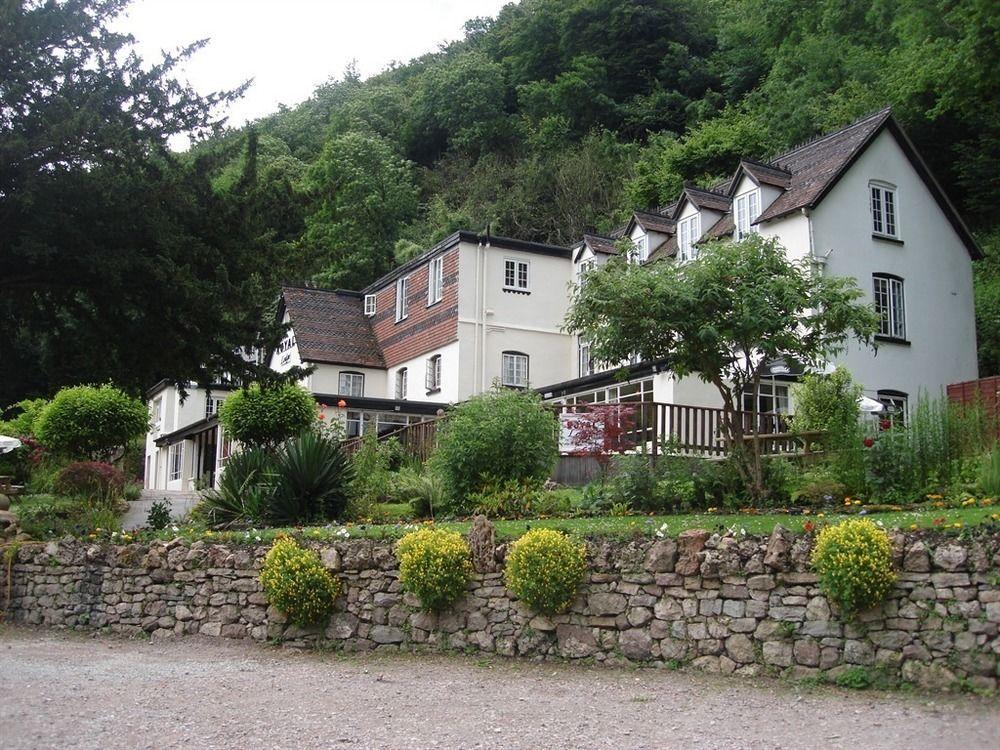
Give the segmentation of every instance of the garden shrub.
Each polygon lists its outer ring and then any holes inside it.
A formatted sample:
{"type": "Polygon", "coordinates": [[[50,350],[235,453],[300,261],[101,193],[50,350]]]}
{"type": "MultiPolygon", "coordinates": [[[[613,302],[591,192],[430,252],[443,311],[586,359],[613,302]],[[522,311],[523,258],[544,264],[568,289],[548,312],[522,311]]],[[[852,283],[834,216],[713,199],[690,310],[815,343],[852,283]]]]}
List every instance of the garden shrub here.
{"type": "Polygon", "coordinates": [[[403,467],[393,479],[392,494],[397,502],[408,503],[416,518],[430,518],[447,510],[451,504],[447,489],[438,474],[428,469],[421,471],[411,467],[403,467]]]}
{"type": "Polygon", "coordinates": [[[278,449],[274,459],[274,480],[273,490],[264,511],[265,518],[272,524],[294,524],[341,519],[346,508],[353,468],[340,443],[329,437],[307,429],[297,437],[287,441],[278,449]]]}
{"type": "MultiPolygon", "coordinates": [[[[397,454],[398,440],[391,438],[384,442],[380,442],[374,430],[367,430],[362,438],[360,447],[352,454],[350,461],[353,468],[353,478],[349,488],[350,492],[348,515],[352,518],[363,518],[370,517],[375,505],[393,499],[395,478],[391,468],[397,454]]],[[[439,513],[443,509],[436,509],[439,513]]]]}
{"type": "Polygon", "coordinates": [[[515,519],[538,515],[544,492],[542,482],[537,479],[502,479],[495,477],[484,478],[484,483],[481,489],[468,495],[467,503],[473,514],[481,514],[491,518],[515,519]]]}
{"type": "Polygon", "coordinates": [[[94,506],[78,498],[43,495],[20,496],[12,507],[23,531],[35,539],[58,538],[68,535],[82,537],[99,531],[110,532],[120,529],[119,516],[116,510],[100,506],[94,506]]]}
{"type": "Polygon", "coordinates": [[[145,433],[148,428],[149,416],[147,406],[141,400],[129,396],[119,389],[109,384],[100,386],[79,386],[62,389],[40,412],[34,422],[34,428],[41,443],[49,450],[73,458],[93,458],[110,459],[132,441],[145,433]]]}
{"type": "Polygon", "coordinates": [[[123,474],[111,464],[93,461],[70,463],[59,472],[55,484],[56,489],[65,494],[105,504],[121,497],[126,482],[123,474]]]}
{"type": "Polygon", "coordinates": [[[297,384],[285,383],[263,387],[259,384],[252,384],[235,392],[225,399],[219,409],[219,419],[230,438],[248,446],[263,446],[272,447],[314,425],[317,421],[317,409],[315,399],[309,391],[297,384]]]}
{"type": "Polygon", "coordinates": [[[266,555],[260,579],[268,602],[286,615],[289,621],[298,626],[305,627],[323,624],[332,614],[335,600],[341,590],[341,582],[326,569],[315,551],[303,548],[293,539],[285,535],[279,535],[266,555]]]}
{"type": "Polygon", "coordinates": [[[821,529],[810,560],[820,580],[820,586],[826,596],[848,616],[875,606],[882,602],[891,589],[896,577],[892,567],[892,549],[888,534],[869,519],[854,519],[821,529]]]}
{"type": "Polygon", "coordinates": [[[396,545],[396,552],[400,565],[400,582],[404,590],[417,596],[424,608],[433,611],[441,611],[461,597],[465,592],[472,570],[469,545],[458,532],[441,529],[426,528],[406,534],[396,545]]]}
{"type": "Polygon", "coordinates": [[[474,397],[454,408],[442,426],[437,448],[431,459],[431,467],[440,472],[456,501],[455,513],[466,513],[471,509],[466,500],[469,494],[481,490],[491,477],[515,480],[535,479],[542,481],[548,478],[558,457],[558,421],[553,412],[545,406],[538,394],[495,386],[488,392],[474,397]]]}
{"type": "Polygon", "coordinates": [[[982,457],[981,456],[977,480],[980,490],[985,496],[1000,498],[1000,446],[996,446],[982,457]]]}
{"type": "Polygon", "coordinates": [[[839,480],[830,466],[824,465],[818,465],[808,469],[801,474],[791,492],[790,498],[793,503],[821,506],[827,506],[840,503],[849,492],[847,486],[839,480]]]}
{"type": "Polygon", "coordinates": [[[859,421],[860,413],[858,401],[862,393],[861,386],[853,382],[850,371],[839,365],[831,374],[820,374],[812,373],[804,375],[800,383],[793,386],[793,396],[795,404],[795,414],[791,419],[793,429],[799,432],[821,431],[829,434],[825,444],[834,450],[843,444],[845,436],[852,434],[859,421]]]}
{"type": "Polygon", "coordinates": [[[657,478],[651,465],[649,455],[621,455],[614,458],[611,478],[609,484],[609,499],[612,504],[623,504],[637,510],[657,510],[660,503],[657,493],[657,478]]]}
{"type": "Polygon", "coordinates": [[[153,502],[147,514],[146,525],[149,528],[157,531],[165,529],[171,520],[171,504],[169,500],[163,499],[153,502]]]}
{"type": "Polygon", "coordinates": [[[532,529],[514,543],[507,554],[504,578],[508,589],[516,596],[538,612],[552,614],[564,611],[572,605],[586,571],[586,548],[584,544],[572,540],[562,532],[550,529],[532,529]]]}

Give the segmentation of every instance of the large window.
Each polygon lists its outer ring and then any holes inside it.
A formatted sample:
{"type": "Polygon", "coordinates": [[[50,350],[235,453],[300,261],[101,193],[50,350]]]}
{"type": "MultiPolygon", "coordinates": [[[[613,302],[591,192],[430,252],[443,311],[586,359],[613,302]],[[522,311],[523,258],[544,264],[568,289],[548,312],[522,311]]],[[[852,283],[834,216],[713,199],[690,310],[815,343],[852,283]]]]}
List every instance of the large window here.
{"type": "Polygon", "coordinates": [[[376,294],[366,294],[364,298],[364,312],[365,316],[371,317],[376,314],[376,294]]]}
{"type": "Polygon", "coordinates": [[[436,392],[441,390],[441,378],[442,358],[439,353],[426,360],[425,386],[428,393],[436,392]]]}
{"type": "Polygon", "coordinates": [[[589,341],[581,337],[578,341],[578,372],[581,377],[593,374],[593,365],[591,353],[591,345],[589,341]]]}
{"type": "Polygon", "coordinates": [[[875,310],[879,317],[879,335],[884,337],[902,340],[906,338],[904,287],[903,279],[887,274],[874,274],[873,279],[875,310]]]}
{"type": "Polygon", "coordinates": [[[440,302],[443,297],[443,265],[444,259],[442,255],[430,261],[428,268],[428,306],[440,302]]]}
{"type": "MultiPolygon", "coordinates": [[[[762,414],[789,414],[789,388],[787,384],[771,382],[760,382],[757,397],[757,413],[762,414]]],[[[743,410],[750,413],[754,408],[754,401],[752,388],[743,394],[743,410]]]]}
{"type": "Polygon", "coordinates": [[[355,397],[362,397],[364,393],[364,376],[362,373],[350,372],[341,372],[339,375],[339,385],[338,394],[355,397]]]}
{"type": "Polygon", "coordinates": [[[397,370],[395,378],[395,398],[398,400],[403,400],[407,398],[408,372],[407,368],[404,367],[397,370]]]}
{"type": "Polygon", "coordinates": [[[219,408],[223,402],[223,398],[206,394],[205,418],[210,418],[218,413],[219,408]]]}
{"type": "Polygon", "coordinates": [[[157,397],[153,402],[151,409],[152,413],[152,430],[154,434],[158,434],[162,430],[163,416],[163,401],[162,397],[157,397]]]}
{"type": "Polygon", "coordinates": [[[168,455],[168,481],[175,481],[181,479],[182,470],[183,448],[183,443],[176,443],[169,446],[168,455]]]}
{"type": "Polygon", "coordinates": [[[396,302],[395,315],[396,323],[408,317],[408,299],[409,277],[402,277],[396,281],[396,302]]]}
{"type": "Polygon", "coordinates": [[[678,260],[683,261],[691,260],[697,257],[697,249],[694,244],[699,239],[701,234],[700,221],[700,215],[696,214],[682,220],[678,224],[678,260]]]}
{"type": "Polygon", "coordinates": [[[898,237],[896,189],[892,186],[887,184],[872,183],[870,187],[872,218],[872,227],[875,234],[894,238],[898,237]]]}
{"type": "Polygon", "coordinates": [[[514,291],[529,291],[529,265],[528,261],[513,259],[504,259],[504,289],[514,291]]]}
{"type": "Polygon", "coordinates": [[[735,239],[739,240],[756,231],[756,227],[752,223],[760,213],[760,190],[756,189],[736,197],[735,204],[735,220],[736,230],[735,239]]]}
{"type": "Polygon", "coordinates": [[[524,388],[528,386],[529,363],[529,359],[528,355],[518,352],[502,352],[502,385],[511,387],[524,388]]]}

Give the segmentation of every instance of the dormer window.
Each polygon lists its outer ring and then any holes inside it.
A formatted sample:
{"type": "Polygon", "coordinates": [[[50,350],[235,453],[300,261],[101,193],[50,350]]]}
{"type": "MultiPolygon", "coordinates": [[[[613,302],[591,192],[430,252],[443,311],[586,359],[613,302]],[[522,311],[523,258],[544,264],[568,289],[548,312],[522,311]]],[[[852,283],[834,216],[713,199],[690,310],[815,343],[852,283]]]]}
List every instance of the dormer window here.
{"type": "Polygon", "coordinates": [[[633,240],[634,250],[630,259],[637,263],[644,263],[648,257],[648,237],[646,234],[642,234],[633,240]]]}
{"type": "Polygon", "coordinates": [[[700,214],[696,214],[679,221],[677,226],[678,250],[678,261],[685,261],[694,260],[697,256],[697,249],[694,244],[701,236],[700,214]]]}
{"type": "Polygon", "coordinates": [[[896,187],[887,183],[880,183],[872,182],[870,186],[872,221],[873,234],[885,237],[898,238],[896,187]]]}
{"type": "Polygon", "coordinates": [[[376,314],[376,294],[366,294],[364,298],[364,316],[371,317],[376,314]]]}
{"type": "Polygon", "coordinates": [[[735,200],[734,214],[735,222],[735,238],[738,242],[749,234],[758,231],[753,222],[760,213],[760,190],[756,189],[738,196],[735,200]]]}

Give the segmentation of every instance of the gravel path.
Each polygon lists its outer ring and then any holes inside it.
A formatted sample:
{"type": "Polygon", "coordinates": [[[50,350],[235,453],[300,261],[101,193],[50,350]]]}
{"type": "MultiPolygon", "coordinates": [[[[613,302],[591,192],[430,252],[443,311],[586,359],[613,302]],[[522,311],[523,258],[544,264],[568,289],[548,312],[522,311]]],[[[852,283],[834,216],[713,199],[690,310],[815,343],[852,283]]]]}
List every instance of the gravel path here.
{"type": "Polygon", "coordinates": [[[616,748],[768,748],[978,749],[998,747],[1000,704],[986,699],[847,692],[826,688],[797,688],[785,682],[714,677],[695,673],[528,664],[523,662],[423,655],[348,656],[277,649],[246,643],[194,638],[149,642],[7,627],[0,630],[0,746],[7,750],[27,748],[305,748],[616,748]]]}

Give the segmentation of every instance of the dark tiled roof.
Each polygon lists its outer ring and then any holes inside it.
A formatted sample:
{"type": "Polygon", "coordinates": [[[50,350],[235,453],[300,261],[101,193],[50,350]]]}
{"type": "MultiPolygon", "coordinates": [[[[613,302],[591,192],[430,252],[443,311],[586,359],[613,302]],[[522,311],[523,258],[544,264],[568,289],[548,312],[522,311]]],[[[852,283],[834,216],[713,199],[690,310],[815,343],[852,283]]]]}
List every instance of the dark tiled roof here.
{"type": "Polygon", "coordinates": [[[732,214],[733,213],[729,212],[724,215],[709,228],[703,234],[700,240],[705,241],[733,235],[735,227],[732,214]]]}
{"type": "Polygon", "coordinates": [[[814,206],[877,133],[891,116],[891,110],[885,108],[840,130],[798,147],[771,160],[772,164],[786,171],[791,175],[787,189],[757,218],[757,222],[774,219],[801,208],[814,206]]]}
{"type": "MultiPolygon", "coordinates": [[[[789,186],[791,179],[791,173],[781,168],[747,159],[743,159],[740,163],[740,170],[751,176],[758,184],[765,184],[784,189],[789,186]]],[[[729,192],[736,190],[739,172],[731,181],[729,192]]]]}
{"type": "MultiPolygon", "coordinates": [[[[698,187],[692,184],[685,184],[683,197],[700,209],[706,209],[718,211],[728,211],[733,200],[727,195],[711,190],[698,187]]],[[[725,181],[724,186],[728,189],[729,181],[725,181]]],[[[678,209],[681,202],[678,202],[677,207],[678,209]]]]}
{"type": "Polygon", "coordinates": [[[634,211],[633,220],[645,230],[655,232],[666,234],[671,234],[675,232],[676,228],[676,221],[658,213],[652,213],[640,211],[634,211]]]}
{"type": "Polygon", "coordinates": [[[618,255],[620,252],[615,243],[615,239],[598,235],[588,234],[584,234],[584,242],[593,252],[611,255],[618,255]]]}
{"type": "Polygon", "coordinates": [[[671,236],[650,253],[647,259],[647,263],[657,260],[670,257],[675,257],[678,250],[678,245],[676,236],[671,236]]]}
{"type": "Polygon", "coordinates": [[[384,368],[385,364],[368,318],[364,316],[362,295],[349,292],[287,287],[282,290],[282,306],[288,312],[301,358],[304,362],[342,364],[367,367],[384,368]]]}

